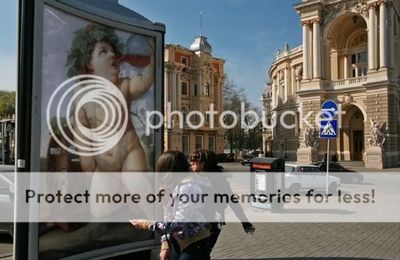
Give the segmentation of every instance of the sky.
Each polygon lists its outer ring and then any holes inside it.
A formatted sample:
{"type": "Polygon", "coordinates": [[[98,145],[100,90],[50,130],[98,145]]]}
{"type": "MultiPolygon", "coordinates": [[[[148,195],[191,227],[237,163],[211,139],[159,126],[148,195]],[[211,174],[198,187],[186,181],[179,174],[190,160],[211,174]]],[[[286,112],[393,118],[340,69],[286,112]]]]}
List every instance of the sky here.
{"type": "MultiPolygon", "coordinates": [[[[301,45],[301,29],[300,20],[293,6],[300,0],[167,0],[119,0],[119,3],[139,13],[154,22],[160,22],[166,25],[165,43],[179,44],[189,48],[195,37],[200,34],[200,11],[202,15],[202,35],[207,37],[213,49],[213,56],[225,59],[225,71],[229,80],[233,81],[239,88],[243,88],[250,101],[255,105],[260,106],[260,99],[265,83],[269,81],[267,73],[268,69],[275,58],[276,49],[282,49],[285,42],[292,48],[301,45]]],[[[17,13],[16,6],[17,0],[1,0],[0,17],[0,89],[11,90],[16,90],[17,46],[17,13]]]]}
{"type": "Polygon", "coordinates": [[[17,8],[16,6],[17,0],[1,0],[0,15],[0,90],[16,90],[17,86],[17,8]]]}

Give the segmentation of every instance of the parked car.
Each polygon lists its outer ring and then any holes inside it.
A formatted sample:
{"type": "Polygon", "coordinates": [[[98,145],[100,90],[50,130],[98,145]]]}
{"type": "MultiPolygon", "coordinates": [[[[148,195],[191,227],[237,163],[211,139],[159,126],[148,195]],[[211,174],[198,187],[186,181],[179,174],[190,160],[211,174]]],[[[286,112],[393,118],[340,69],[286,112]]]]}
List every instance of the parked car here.
{"type": "Polygon", "coordinates": [[[0,219],[0,234],[6,234],[13,235],[13,222],[1,222],[1,220],[12,220],[14,215],[14,194],[15,188],[14,181],[14,172],[1,172],[0,175],[0,211],[2,215],[0,219]]]}
{"type": "MultiPolygon", "coordinates": [[[[289,190],[292,193],[297,193],[303,190],[307,190],[311,189],[318,190],[326,190],[326,173],[322,171],[318,166],[312,165],[305,165],[285,164],[285,189],[289,190]]],[[[329,176],[328,181],[328,193],[336,193],[339,186],[341,182],[339,178],[333,176],[329,176]]]]}
{"type": "Polygon", "coordinates": [[[243,158],[244,159],[239,162],[244,166],[250,166],[251,164],[251,160],[256,157],[253,155],[244,155],[243,158]]]}
{"type": "MultiPolygon", "coordinates": [[[[351,170],[344,167],[338,163],[334,162],[329,162],[329,175],[334,176],[340,178],[341,182],[346,183],[361,183],[363,180],[363,176],[359,173],[351,170]]],[[[322,161],[323,162],[317,162],[312,164],[318,166],[321,170],[322,171],[326,172],[326,162],[322,161]]]]}
{"type": "Polygon", "coordinates": [[[234,162],[235,158],[235,154],[233,153],[220,153],[216,155],[217,157],[217,159],[218,163],[229,162],[234,162]]]}
{"type": "Polygon", "coordinates": [[[234,162],[235,160],[235,154],[233,153],[228,153],[226,156],[225,162],[234,162]]]}

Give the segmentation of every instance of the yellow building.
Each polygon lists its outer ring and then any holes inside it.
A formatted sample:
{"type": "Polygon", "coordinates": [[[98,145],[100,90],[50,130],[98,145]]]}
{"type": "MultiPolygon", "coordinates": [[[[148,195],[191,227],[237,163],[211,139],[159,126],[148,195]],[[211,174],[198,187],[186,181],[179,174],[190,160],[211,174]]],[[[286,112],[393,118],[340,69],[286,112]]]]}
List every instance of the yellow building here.
{"type": "Polygon", "coordinates": [[[399,86],[400,64],[400,2],[396,0],[303,0],[294,7],[300,16],[303,34],[303,45],[292,49],[285,45],[283,50],[278,52],[276,58],[268,72],[270,80],[264,91],[262,98],[265,107],[270,107],[270,120],[273,114],[277,118],[285,112],[291,111],[285,120],[286,124],[295,123],[296,127],[288,129],[279,123],[272,130],[264,129],[264,150],[274,151],[274,156],[286,156],[288,160],[296,160],[300,162],[309,162],[323,159],[326,152],[326,140],[318,139],[318,131],[307,125],[302,120],[307,113],[315,112],[309,119],[315,124],[315,116],[323,102],[328,99],[336,101],[343,111],[338,132],[338,138],[331,141],[331,153],[337,155],[340,160],[355,160],[364,161],[366,167],[377,168],[397,166],[400,159],[399,151],[400,147],[400,90],[399,86]]]}
{"type": "Polygon", "coordinates": [[[164,66],[165,64],[164,86],[165,121],[168,122],[168,115],[172,113],[172,119],[170,124],[166,123],[164,130],[164,150],[177,150],[182,151],[186,155],[198,148],[208,149],[218,153],[222,153],[224,149],[224,130],[219,123],[219,117],[223,110],[222,97],[223,93],[224,73],[224,60],[212,56],[212,48],[205,36],[197,36],[189,49],[176,44],[166,44],[165,49],[164,66]],[[217,111],[212,115],[206,112],[211,110],[217,111]],[[179,111],[184,116],[180,117],[176,111],[179,111]]]}

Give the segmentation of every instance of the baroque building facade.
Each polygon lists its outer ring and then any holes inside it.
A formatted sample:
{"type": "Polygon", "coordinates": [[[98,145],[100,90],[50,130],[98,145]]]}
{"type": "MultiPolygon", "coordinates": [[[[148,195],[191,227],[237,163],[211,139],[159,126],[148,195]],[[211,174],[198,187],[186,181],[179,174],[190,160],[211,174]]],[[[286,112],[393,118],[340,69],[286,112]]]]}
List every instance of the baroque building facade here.
{"type": "Polygon", "coordinates": [[[341,109],[342,113],[339,118],[338,138],[331,140],[330,153],[338,155],[339,160],[364,161],[366,167],[379,168],[397,166],[400,159],[399,151],[400,147],[400,86],[399,82],[400,70],[400,2],[396,0],[304,0],[295,6],[302,25],[302,45],[292,49],[286,44],[283,50],[277,52],[276,59],[268,70],[270,80],[265,87],[262,98],[269,122],[277,121],[276,127],[266,127],[263,131],[264,151],[275,151],[272,155],[302,162],[310,162],[323,159],[327,150],[327,141],[318,138],[319,128],[314,128],[322,102],[329,99],[336,101],[341,109]],[[283,113],[287,114],[283,124],[278,121],[283,113]],[[295,126],[289,129],[284,124],[295,126]],[[306,124],[305,119],[309,121],[312,126],[306,124]]]}
{"type": "Polygon", "coordinates": [[[223,110],[222,100],[224,80],[224,60],[212,56],[212,48],[205,36],[197,36],[189,49],[179,45],[169,44],[165,45],[164,68],[164,105],[165,109],[164,146],[164,150],[178,150],[187,155],[194,150],[200,148],[211,150],[217,153],[222,153],[224,149],[224,130],[219,123],[219,118],[223,110]],[[181,117],[173,111],[179,111],[183,116],[181,117]],[[171,119],[168,125],[168,119],[169,115],[171,119]],[[202,117],[199,113],[203,114],[204,122],[202,117]],[[216,112],[211,114],[211,110],[216,112]]]}

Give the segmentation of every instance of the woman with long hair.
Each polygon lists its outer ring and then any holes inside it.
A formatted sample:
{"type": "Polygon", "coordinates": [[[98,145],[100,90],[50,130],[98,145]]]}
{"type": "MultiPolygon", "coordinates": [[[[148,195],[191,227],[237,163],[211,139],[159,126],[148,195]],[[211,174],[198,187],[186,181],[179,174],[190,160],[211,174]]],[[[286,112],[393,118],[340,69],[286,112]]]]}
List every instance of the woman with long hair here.
{"type": "MultiPolygon", "coordinates": [[[[212,184],[218,184],[218,189],[226,192],[230,194],[234,194],[229,183],[223,175],[218,173],[223,171],[223,167],[219,166],[218,163],[217,158],[215,153],[211,151],[202,149],[197,149],[190,155],[191,169],[194,172],[212,172],[216,173],[210,176],[212,184]]],[[[228,204],[221,204],[215,207],[216,219],[218,222],[211,223],[211,234],[209,238],[209,242],[210,250],[212,250],[216,243],[219,235],[221,231],[221,227],[225,224],[225,210],[228,204]]],[[[255,230],[254,226],[248,221],[246,216],[240,204],[234,203],[228,203],[234,212],[237,217],[244,222],[241,223],[243,228],[246,233],[250,233],[252,234],[255,230]]]]}
{"type": "Polygon", "coordinates": [[[195,205],[184,203],[176,197],[180,194],[200,194],[204,192],[204,185],[212,186],[207,180],[200,177],[194,179],[189,176],[182,176],[181,172],[189,172],[189,165],[186,158],[183,153],[176,151],[167,151],[162,154],[157,163],[156,167],[157,171],[165,173],[162,183],[168,194],[168,190],[173,190],[171,198],[164,206],[164,222],[151,222],[144,220],[130,220],[131,224],[137,228],[160,232],[162,234],[161,245],[160,259],[168,259],[170,254],[170,259],[189,260],[205,260],[210,259],[210,246],[209,248],[210,225],[206,220],[207,218],[201,215],[204,213],[204,205],[195,205]],[[196,222],[188,222],[191,215],[202,221],[196,222]]]}

